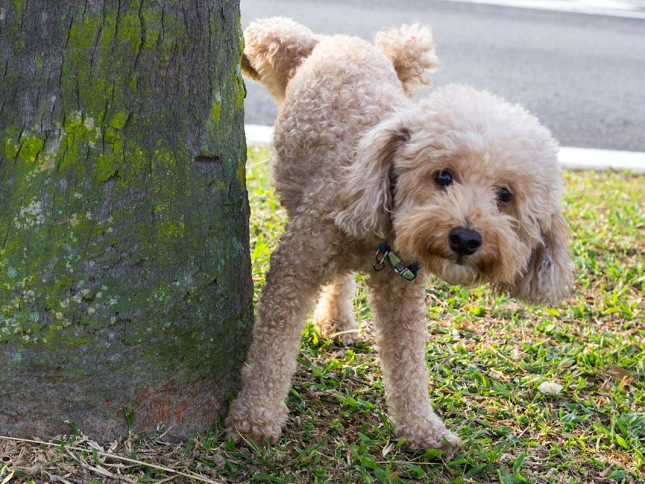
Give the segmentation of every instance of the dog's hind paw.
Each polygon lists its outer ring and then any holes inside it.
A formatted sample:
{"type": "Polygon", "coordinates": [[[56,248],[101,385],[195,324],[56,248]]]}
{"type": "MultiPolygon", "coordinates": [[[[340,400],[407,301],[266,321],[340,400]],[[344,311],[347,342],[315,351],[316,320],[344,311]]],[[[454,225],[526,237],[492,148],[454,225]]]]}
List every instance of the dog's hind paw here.
{"type": "Polygon", "coordinates": [[[361,342],[361,338],[360,331],[354,319],[343,321],[328,319],[323,320],[317,319],[316,324],[322,336],[326,339],[330,339],[337,343],[341,343],[345,345],[354,345],[361,342]]]}

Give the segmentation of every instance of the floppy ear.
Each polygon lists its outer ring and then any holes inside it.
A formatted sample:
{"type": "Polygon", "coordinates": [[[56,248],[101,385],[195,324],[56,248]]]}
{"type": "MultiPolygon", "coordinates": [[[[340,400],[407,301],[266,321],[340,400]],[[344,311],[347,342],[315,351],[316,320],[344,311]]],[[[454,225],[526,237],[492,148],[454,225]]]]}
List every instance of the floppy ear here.
{"type": "Polygon", "coordinates": [[[348,167],[340,197],[341,210],[337,215],[335,220],[338,227],[350,235],[359,238],[377,237],[386,240],[391,230],[391,213],[393,206],[394,175],[393,168],[393,160],[398,150],[409,139],[410,135],[401,118],[397,117],[385,120],[364,135],[359,143],[354,163],[348,167]]]}
{"type": "Polygon", "coordinates": [[[542,233],[543,243],[534,248],[525,272],[512,284],[505,288],[512,296],[530,303],[545,303],[556,304],[569,293],[573,280],[573,264],[569,255],[567,246],[569,231],[566,221],[558,209],[552,216],[551,224],[548,230],[542,233]]]}

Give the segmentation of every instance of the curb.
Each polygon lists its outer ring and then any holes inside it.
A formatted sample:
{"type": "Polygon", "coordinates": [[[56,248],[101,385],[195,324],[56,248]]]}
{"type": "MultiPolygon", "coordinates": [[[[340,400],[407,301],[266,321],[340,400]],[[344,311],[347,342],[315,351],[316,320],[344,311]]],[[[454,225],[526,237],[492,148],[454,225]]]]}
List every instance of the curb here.
{"type": "MultiPolygon", "coordinates": [[[[619,171],[627,170],[639,173],[645,173],[645,152],[638,152],[568,147],[561,147],[559,151],[559,160],[563,168],[575,170],[606,170],[611,169],[619,171]]],[[[247,124],[245,128],[247,145],[269,146],[274,129],[270,126],[247,124]]]]}

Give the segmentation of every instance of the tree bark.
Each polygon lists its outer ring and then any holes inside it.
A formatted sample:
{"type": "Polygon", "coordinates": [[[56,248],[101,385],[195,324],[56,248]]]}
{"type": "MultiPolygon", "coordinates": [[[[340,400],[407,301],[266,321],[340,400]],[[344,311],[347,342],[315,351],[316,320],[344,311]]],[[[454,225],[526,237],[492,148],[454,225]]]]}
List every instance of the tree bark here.
{"type": "Polygon", "coordinates": [[[180,438],[209,427],[237,383],[238,372],[248,345],[252,320],[252,288],[248,242],[248,209],[244,168],[243,101],[245,90],[238,67],[244,43],[239,25],[239,0],[55,0],[0,0],[0,411],[0,432],[21,436],[47,436],[70,431],[64,421],[74,422],[87,436],[106,441],[128,430],[124,409],[134,413],[134,430],[155,429],[160,424],[180,438]]]}

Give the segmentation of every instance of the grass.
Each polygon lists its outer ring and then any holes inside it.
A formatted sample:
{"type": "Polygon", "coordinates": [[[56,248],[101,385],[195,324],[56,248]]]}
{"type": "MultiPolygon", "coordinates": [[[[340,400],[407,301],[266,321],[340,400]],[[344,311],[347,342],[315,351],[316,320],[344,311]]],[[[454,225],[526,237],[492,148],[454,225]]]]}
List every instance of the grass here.
{"type": "MultiPolygon", "coordinates": [[[[412,482],[461,483],[645,483],[645,357],[644,287],[645,279],[645,177],[613,172],[566,172],[565,213],[574,234],[571,250],[578,268],[574,293],[558,308],[525,307],[508,298],[495,296],[485,287],[466,291],[435,280],[427,288],[428,316],[427,357],[431,375],[430,388],[437,411],[464,440],[463,448],[449,463],[434,452],[409,452],[393,439],[370,324],[371,317],[361,280],[354,304],[363,329],[364,343],[344,348],[322,340],[312,325],[307,325],[292,390],[287,402],[291,412],[283,437],[275,447],[235,447],[224,441],[217,421],[212,432],[180,444],[165,443],[162,437],[143,439],[133,435],[114,443],[111,449],[97,449],[76,430],[49,445],[0,439],[0,484],[19,482],[66,482],[102,483],[113,482],[393,483],[412,482]],[[562,393],[546,396],[537,389],[543,381],[562,384],[562,393]]],[[[269,185],[267,151],[257,148],[249,150],[248,183],[252,210],[251,246],[256,297],[262,286],[270,255],[282,230],[284,215],[269,185]]]]}

